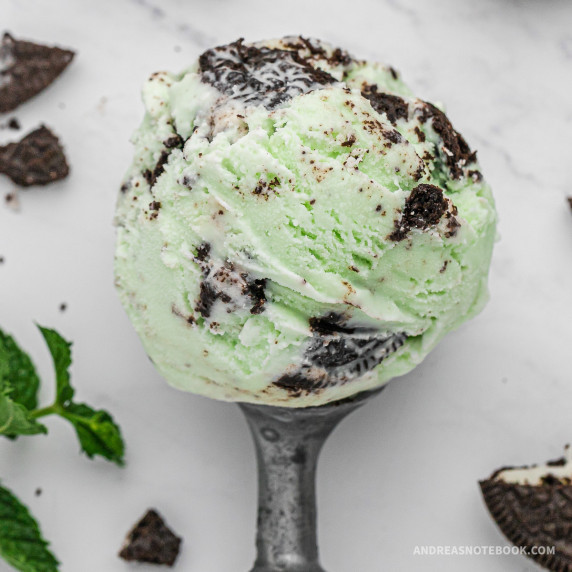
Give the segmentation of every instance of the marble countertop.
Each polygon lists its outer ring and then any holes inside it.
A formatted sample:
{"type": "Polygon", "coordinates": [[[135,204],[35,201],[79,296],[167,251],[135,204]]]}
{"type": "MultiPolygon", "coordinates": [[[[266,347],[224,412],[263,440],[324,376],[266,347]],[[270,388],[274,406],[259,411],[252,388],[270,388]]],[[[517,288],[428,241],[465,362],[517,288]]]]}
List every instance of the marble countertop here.
{"type": "MultiPolygon", "coordinates": [[[[73,432],[58,419],[48,420],[49,436],[0,442],[0,479],[32,509],[62,563],[62,572],[122,572],[131,568],[115,556],[128,529],[148,507],[156,507],[185,541],[176,570],[203,572],[247,571],[253,560],[256,488],[254,452],[244,419],[236,405],[214,402],[169,388],[153,369],[114,293],[112,270],[114,235],[112,223],[116,191],[133,152],[128,139],[141,118],[140,87],[151,71],[181,69],[208,47],[244,36],[248,41],[300,32],[342,45],[355,54],[393,64],[417,94],[431,101],[445,101],[452,121],[478,151],[484,174],[494,188],[501,224],[490,279],[491,301],[481,315],[449,336],[416,371],[391,383],[381,396],[341,424],[324,449],[319,468],[319,536],[323,566],[330,572],[397,570],[517,572],[539,569],[521,556],[416,556],[415,546],[507,545],[484,507],[477,482],[501,465],[534,463],[559,456],[572,437],[572,379],[570,361],[572,345],[572,215],[564,197],[572,194],[572,31],[572,3],[566,0],[352,0],[270,2],[262,0],[0,0],[3,27],[17,36],[77,49],[77,59],[54,85],[14,113],[26,131],[46,122],[62,139],[73,171],[68,179],[52,186],[17,192],[21,209],[15,213],[2,198],[15,189],[7,178],[0,179],[0,325],[31,351],[43,379],[42,402],[51,400],[51,361],[33,322],[56,328],[74,342],[73,378],[80,399],[111,410],[123,429],[128,449],[125,469],[79,455],[73,432]]],[[[0,142],[22,135],[3,129],[0,142]]]]}

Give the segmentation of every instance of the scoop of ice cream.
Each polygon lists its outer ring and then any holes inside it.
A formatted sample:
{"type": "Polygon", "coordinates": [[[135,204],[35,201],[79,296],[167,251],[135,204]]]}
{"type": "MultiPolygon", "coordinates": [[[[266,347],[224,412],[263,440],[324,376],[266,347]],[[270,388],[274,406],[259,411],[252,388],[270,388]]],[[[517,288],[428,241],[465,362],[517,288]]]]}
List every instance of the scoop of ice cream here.
{"type": "Polygon", "coordinates": [[[116,280],[121,299],[153,362],[168,382],[179,388],[215,398],[297,407],[319,405],[376,387],[416,367],[445,334],[481,310],[487,296],[487,275],[495,233],[494,202],[471,149],[439,108],[414,97],[393,68],[357,59],[320,41],[289,37],[250,45],[240,41],[204,52],[196,63],[180,74],[154,73],[144,87],[145,118],[134,137],[135,158],[121,189],[117,210],[116,280]]]}

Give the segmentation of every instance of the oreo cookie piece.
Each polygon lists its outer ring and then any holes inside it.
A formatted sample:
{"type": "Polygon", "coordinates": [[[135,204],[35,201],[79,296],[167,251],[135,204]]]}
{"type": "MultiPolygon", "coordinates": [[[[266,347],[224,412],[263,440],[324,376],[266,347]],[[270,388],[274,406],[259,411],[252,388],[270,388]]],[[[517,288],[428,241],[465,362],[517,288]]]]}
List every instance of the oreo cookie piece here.
{"type": "Polygon", "coordinates": [[[169,529],[160,515],[155,510],[150,509],[128,534],[124,544],[119,553],[119,557],[127,561],[135,561],[139,562],[173,566],[178,556],[182,539],[177,536],[169,529]]]}
{"type": "Polygon", "coordinates": [[[0,113],[5,113],[11,111],[49,86],[67,67],[75,55],[73,51],[33,43],[27,41],[17,40],[5,32],[0,47],[0,113]]]}
{"type": "Polygon", "coordinates": [[[481,490],[486,504],[493,518],[506,537],[515,545],[526,549],[525,554],[547,569],[560,572],[572,572],[572,464],[568,445],[565,457],[539,465],[527,467],[508,467],[497,470],[487,479],[480,482],[481,490]]]}
{"type": "Polygon", "coordinates": [[[394,125],[401,119],[407,120],[409,110],[407,102],[401,97],[387,93],[378,91],[378,86],[375,84],[368,84],[363,87],[361,94],[370,101],[371,105],[377,112],[381,114],[385,113],[389,121],[394,125]]]}
{"type": "Polygon", "coordinates": [[[43,126],[31,132],[20,141],[0,148],[0,172],[8,176],[16,184],[23,187],[35,185],[46,185],[55,181],[63,179],[69,174],[69,169],[64,152],[57,138],[47,127],[43,126]]]}
{"type": "Polygon", "coordinates": [[[465,167],[476,161],[476,151],[473,152],[461,134],[455,130],[447,116],[435,106],[428,102],[424,102],[420,112],[420,119],[423,124],[431,119],[433,130],[438,134],[442,141],[442,146],[438,148],[439,155],[445,164],[449,167],[452,178],[459,179],[463,176],[465,167]]]}
{"type": "Polygon", "coordinates": [[[442,189],[434,185],[428,184],[420,184],[412,190],[405,202],[404,210],[400,219],[395,221],[395,230],[389,237],[390,240],[398,242],[404,239],[412,228],[424,230],[438,223],[447,210],[448,203],[443,193],[442,189]]]}
{"type": "Polygon", "coordinates": [[[310,319],[310,327],[314,334],[306,345],[300,367],[294,372],[283,375],[273,383],[295,395],[317,391],[325,387],[346,383],[358,378],[378,365],[386,358],[397,350],[405,343],[407,336],[404,332],[392,333],[383,333],[371,328],[348,326],[341,314],[331,313],[323,317],[310,319]]]}
{"type": "Polygon", "coordinates": [[[210,84],[232,99],[237,100],[247,105],[262,105],[268,109],[272,109],[296,96],[337,82],[337,80],[325,71],[311,65],[310,61],[301,57],[297,51],[248,45],[243,45],[243,38],[233,43],[206,51],[199,57],[199,62],[202,81],[210,84]]]}

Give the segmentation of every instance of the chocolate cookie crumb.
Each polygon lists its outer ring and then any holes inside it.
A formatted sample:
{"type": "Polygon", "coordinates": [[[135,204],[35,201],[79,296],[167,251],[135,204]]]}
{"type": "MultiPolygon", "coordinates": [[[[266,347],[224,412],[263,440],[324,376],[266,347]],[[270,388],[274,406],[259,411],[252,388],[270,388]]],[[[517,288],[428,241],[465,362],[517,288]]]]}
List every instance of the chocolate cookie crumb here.
{"type": "Polygon", "coordinates": [[[346,320],[343,315],[335,312],[331,312],[321,317],[311,317],[309,320],[310,329],[314,334],[322,336],[331,336],[337,333],[341,333],[349,335],[355,332],[355,328],[347,327],[343,325],[346,320]]]}
{"type": "Polygon", "coordinates": [[[0,264],[4,264],[5,260],[3,256],[0,256],[0,264]]]}
{"type": "Polygon", "coordinates": [[[164,146],[168,149],[178,148],[182,148],[184,144],[184,140],[181,136],[177,134],[177,135],[169,137],[168,139],[163,142],[164,146]]]}
{"type": "Polygon", "coordinates": [[[445,114],[431,103],[425,102],[421,111],[420,120],[424,123],[431,119],[432,121],[433,130],[440,136],[443,144],[439,151],[441,157],[443,161],[450,169],[451,175],[454,179],[460,179],[463,175],[463,168],[476,161],[476,152],[471,151],[470,147],[460,133],[455,130],[448,118],[445,114]]]}
{"type": "Polygon", "coordinates": [[[13,117],[13,118],[10,119],[7,124],[7,127],[12,130],[18,130],[22,127],[21,126],[18,120],[18,119],[13,117]]]}
{"type": "Polygon", "coordinates": [[[347,140],[342,143],[341,144],[342,147],[351,147],[356,142],[356,138],[353,134],[349,136],[347,140]]]}
{"type": "Polygon", "coordinates": [[[426,136],[424,132],[417,126],[415,126],[414,131],[416,134],[418,138],[419,143],[422,143],[426,141],[426,136]]]}
{"type": "Polygon", "coordinates": [[[265,290],[267,279],[254,279],[256,280],[247,283],[247,293],[250,297],[254,304],[250,311],[250,313],[254,315],[262,313],[264,310],[264,305],[266,301],[265,290]]]}
{"type": "Polygon", "coordinates": [[[572,196],[568,196],[570,197],[567,197],[567,200],[571,210],[572,210],[572,196]]]}
{"type": "Polygon", "coordinates": [[[33,43],[27,41],[17,40],[5,32],[0,47],[0,113],[5,113],[11,111],[49,86],[67,67],[75,55],[73,51],[33,43]]]}
{"type": "Polygon", "coordinates": [[[56,136],[47,127],[43,126],[31,132],[20,141],[0,148],[0,171],[9,177],[18,185],[24,187],[35,185],[45,185],[65,178],[69,173],[69,168],[62,148],[56,136]]]}
{"type": "Polygon", "coordinates": [[[363,88],[361,93],[363,97],[367,98],[370,102],[375,111],[381,114],[385,113],[389,121],[394,125],[400,119],[407,119],[408,115],[408,105],[405,100],[398,96],[378,91],[377,84],[366,84],[363,88]]]}
{"type": "Polygon", "coordinates": [[[119,557],[127,561],[135,561],[143,563],[149,563],[172,566],[178,556],[182,539],[178,537],[169,529],[160,515],[155,510],[150,509],[128,534],[123,547],[119,553],[119,557]]]}
{"type": "Polygon", "coordinates": [[[35,491],[35,496],[41,496],[42,492],[43,492],[42,489],[38,487],[35,491]]]}
{"type": "Polygon", "coordinates": [[[202,242],[197,248],[197,251],[196,258],[198,261],[203,262],[207,260],[209,256],[211,248],[210,244],[206,242],[202,242]]]}
{"type": "MultiPolygon", "coordinates": [[[[402,215],[400,219],[395,221],[395,230],[389,237],[390,240],[398,242],[404,239],[412,228],[416,228],[424,230],[431,226],[436,225],[446,211],[447,207],[447,201],[444,196],[442,189],[434,185],[426,184],[420,184],[412,190],[405,202],[405,206],[402,215]]],[[[453,223],[459,224],[453,216],[450,222],[451,226],[453,223]]],[[[456,231],[456,228],[451,227],[451,232],[456,231]]]]}
{"type": "Polygon", "coordinates": [[[322,387],[322,381],[310,379],[301,373],[297,373],[292,375],[288,374],[283,376],[277,380],[273,382],[273,384],[287,391],[294,397],[302,395],[302,393],[310,393],[316,391],[322,387]]]}
{"type": "Polygon", "coordinates": [[[60,312],[65,312],[67,308],[67,304],[65,303],[61,303],[59,307],[60,312]]]}
{"type": "Polygon", "coordinates": [[[5,200],[6,206],[10,209],[15,212],[18,212],[20,209],[20,202],[17,193],[13,192],[11,193],[7,193],[5,196],[5,200]]]}

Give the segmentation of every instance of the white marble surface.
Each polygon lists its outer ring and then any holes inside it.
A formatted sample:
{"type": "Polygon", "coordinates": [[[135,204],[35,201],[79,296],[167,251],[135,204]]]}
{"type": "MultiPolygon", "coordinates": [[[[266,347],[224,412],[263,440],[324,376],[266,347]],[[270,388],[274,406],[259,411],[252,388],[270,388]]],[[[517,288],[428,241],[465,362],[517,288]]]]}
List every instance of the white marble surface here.
{"type": "MultiPolygon", "coordinates": [[[[75,342],[73,376],[80,398],[111,410],[122,425],[128,448],[126,469],[78,456],[74,434],[57,419],[49,420],[50,436],[0,442],[0,479],[30,505],[67,572],[121,572],[131,568],[115,556],[125,532],[149,505],[157,507],[185,540],[177,569],[192,572],[246,572],[254,557],[255,483],[254,455],[245,423],[237,407],[177,392],[163,382],[148,361],[114,293],[112,271],[114,232],[111,224],[118,185],[132,153],[128,139],[143,113],[138,90],[150,71],[182,68],[208,47],[244,36],[249,40],[295,33],[320,37],[347,47],[355,54],[392,63],[421,97],[446,102],[453,123],[479,151],[483,172],[495,189],[500,217],[500,234],[490,278],[491,300],[483,314],[451,336],[413,373],[392,383],[381,397],[344,422],[324,449],[319,472],[320,545],[323,563],[328,572],[424,571],[519,572],[538,568],[520,556],[422,557],[413,555],[415,545],[505,545],[481,500],[477,482],[500,465],[541,461],[558,456],[572,436],[572,372],[572,217],[564,198],[572,192],[572,4],[567,0],[336,0],[272,2],[261,0],[0,0],[1,26],[19,36],[75,48],[79,56],[57,84],[15,112],[27,131],[45,121],[63,138],[73,171],[64,183],[19,193],[20,213],[0,205],[0,324],[30,349],[45,380],[43,402],[51,399],[50,361],[33,321],[56,328],[75,342]]],[[[1,178],[0,196],[13,191],[13,184],[1,178]]],[[[0,138],[18,135],[4,130],[0,138]]]]}

